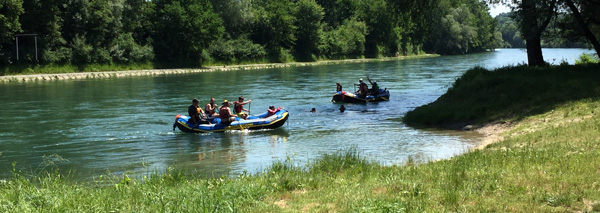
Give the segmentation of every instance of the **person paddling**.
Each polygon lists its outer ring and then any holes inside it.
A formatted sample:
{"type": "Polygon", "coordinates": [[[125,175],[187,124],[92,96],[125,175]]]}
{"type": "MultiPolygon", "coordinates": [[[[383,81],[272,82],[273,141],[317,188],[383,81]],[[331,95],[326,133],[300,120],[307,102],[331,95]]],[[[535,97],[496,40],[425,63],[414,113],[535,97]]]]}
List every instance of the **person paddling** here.
{"type": "Polygon", "coordinates": [[[232,121],[234,121],[237,116],[232,114],[231,114],[229,106],[230,106],[230,103],[226,100],[224,100],[220,109],[219,110],[219,117],[221,120],[221,124],[228,125],[230,125],[232,121]]]}
{"type": "Polygon", "coordinates": [[[242,106],[251,102],[251,100],[249,100],[244,102],[244,97],[242,96],[241,95],[238,99],[238,101],[234,102],[234,107],[238,117],[242,118],[243,119],[247,119],[248,115],[248,113],[251,112],[242,106]],[[245,111],[249,112],[247,113],[243,112],[245,111]]]}

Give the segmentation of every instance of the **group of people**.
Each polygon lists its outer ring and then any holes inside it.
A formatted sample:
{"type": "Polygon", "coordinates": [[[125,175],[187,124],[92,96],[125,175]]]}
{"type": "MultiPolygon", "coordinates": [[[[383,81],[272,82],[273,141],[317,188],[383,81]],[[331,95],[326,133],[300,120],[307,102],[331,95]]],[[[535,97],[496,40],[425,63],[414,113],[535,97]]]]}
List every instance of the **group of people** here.
{"type": "Polygon", "coordinates": [[[217,118],[217,117],[221,119],[221,123],[228,125],[238,117],[244,119],[248,118],[249,109],[245,109],[243,106],[251,102],[251,100],[245,101],[243,96],[240,96],[237,101],[234,102],[234,108],[236,113],[232,113],[230,107],[231,105],[228,100],[224,100],[221,106],[217,110],[217,106],[215,103],[215,99],[211,98],[209,103],[206,105],[204,110],[199,107],[199,100],[195,98],[192,101],[192,105],[190,105],[188,109],[188,113],[192,122],[197,125],[200,124],[210,124],[210,119],[217,118]]]}
{"type": "MultiPolygon", "coordinates": [[[[368,95],[377,95],[380,89],[376,81],[375,80],[371,81],[371,80],[367,74],[367,79],[371,85],[371,89],[369,89],[368,85],[362,80],[364,79],[359,79],[359,84],[354,85],[358,85],[358,89],[355,93],[356,95],[364,97],[368,95]]],[[[337,93],[342,91],[342,87],[340,83],[338,81],[337,84],[336,89],[337,93]]]]}

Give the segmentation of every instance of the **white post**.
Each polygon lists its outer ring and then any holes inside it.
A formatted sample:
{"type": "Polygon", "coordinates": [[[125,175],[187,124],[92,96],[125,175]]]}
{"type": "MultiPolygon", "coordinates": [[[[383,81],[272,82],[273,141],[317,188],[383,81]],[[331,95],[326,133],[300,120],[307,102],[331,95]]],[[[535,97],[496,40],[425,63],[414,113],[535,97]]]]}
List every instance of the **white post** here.
{"type": "Polygon", "coordinates": [[[15,36],[16,40],[16,57],[18,61],[19,59],[19,55],[18,40],[18,36],[15,36]]]}
{"type": "Polygon", "coordinates": [[[38,35],[34,36],[35,42],[35,50],[36,58],[36,62],[38,62],[38,55],[37,40],[37,36],[38,35]]]}

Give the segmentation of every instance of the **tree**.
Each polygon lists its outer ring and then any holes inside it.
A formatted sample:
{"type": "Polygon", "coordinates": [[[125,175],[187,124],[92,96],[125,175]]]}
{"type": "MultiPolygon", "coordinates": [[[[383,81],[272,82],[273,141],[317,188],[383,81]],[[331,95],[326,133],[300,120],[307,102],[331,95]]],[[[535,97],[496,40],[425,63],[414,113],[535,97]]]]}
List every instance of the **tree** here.
{"type": "Polygon", "coordinates": [[[253,6],[253,12],[255,16],[254,27],[252,35],[252,39],[257,43],[264,45],[268,55],[273,62],[285,62],[288,56],[284,52],[293,47],[296,40],[294,34],[297,27],[294,24],[296,18],[292,15],[294,6],[292,2],[287,0],[257,0],[253,6]]]}
{"type": "MultiPolygon", "coordinates": [[[[24,11],[22,6],[23,4],[22,0],[5,0],[0,2],[0,50],[9,49],[5,46],[10,46],[14,38],[14,34],[21,31],[21,26],[19,21],[19,17],[24,11]]],[[[8,63],[9,57],[8,55],[4,55],[0,52],[0,58],[2,58],[0,64],[8,63]]]]}
{"type": "MultiPolygon", "coordinates": [[[[22,24],[23,32],[37,34],[40,63],[44,64],[55,63],[67,63],[70,59],[70,51],[65,47],[66,43],[62,36],[61,29],[61,12],[59,7],[62,3],[63,0],[29,0],[24,2],[23,7],[27,12],[21,15],[20,21],[22,24]]],[[[35,48],[33,43],[29,44],[19,44],[24,46],[27,45],[25,48],[30,50],[35,48]]]]}
{"type": "Polygon", "coordinates": [[[526,45],[529,66],[542,66],[546,64],[543,59],[541,47],[541,40],[542,34],[546,29],[548,25],[556,13],[558,0],[487,0],[491,3],[502,3],[510,5],[514,5],[512,10],[515,10],[515,17],[519,25],[520,31],[525,41],[526,45]]]}
{"type": "MultiPolygon", "coordinates": [[[[597,38],[594,34],[590,29],[589,24],[584,18],[582,14],[580,13],[579,9],[572,0],[565,0],[565,3],[571,11],[574,18],[579,25],[583,33],[588,40],[593,46],[597,54],[600,54],[600,43],[597,38]]],[[[585,1],[580,5],[585,9],[589,9],[596,12],[600,9],[600,5],[597,3],[593,3],[589,1],[585,1]]],[[[587,13],[591,15],[590,20],[594,20],[594,16],[597,16],[597,13],[587,13]]]]}
{"type": "Polygon", "coordinates": [[[467,6],[463,4],[459,7],[454,9],[450,14],[446,15],[442,20],[443,28],[439,30],[441,30],[444,38],[446,38],[446,41],[440,44],[444,44],[438,49],[441,54],[462,54],[470,52],[470,48],[474,46],[474,42],[476,42],[478,34],[474,25],[474,16],[467,7],[467,6]]]}
{"type": "Polygon", "coordinates": [[[384,48],[388,47],[387,42],[394,40],[393,31],[395,21],[393,18],[390,8],[385,0],[376,0],[372,1],[364,0],[358,4],[357,13],[358,19],[366,23],[368,32],[366,37],[365,48],[365,57],[378,57],[383,54],[390,55],[394,52],[384,48]]]}
{"type": "Polygon", "coordinates": [[[211,0],[213,7],[215,12],[219,14],[223,22],[227,35],[234,39],[245,37],[248,35],[250,30],[253,23],[253,19],[254,15],[251,8],[251,0],[211,0]]]}
{"type": "Polygon", "coordinates": [[[186,64],[194,66],[201,65],[203,50],[209,47],[210,42],[221,37],[224,31],[221,20],[217,14],[213,12],[211,4],[206,0],[155,0],[156,10],[153,21],[156,30],[153,35],[154,47],[154,51],[159,61],[169,61],[174,60],[186,64]]]}
{"type": "Polygon", "coordinates": [[[324,13],[323,8],[318,5],[314,0],[299,0],[297,3],[297,8],[295,12],[295,24],[297,28],[295,32],[295,36],[297,39],[294,48],[296,58],[301,61],[314,61],[313,55],[318,55],[318,46],[320,42],[322,34],[322,25],[321,20],[323,19],[324,13]]]}

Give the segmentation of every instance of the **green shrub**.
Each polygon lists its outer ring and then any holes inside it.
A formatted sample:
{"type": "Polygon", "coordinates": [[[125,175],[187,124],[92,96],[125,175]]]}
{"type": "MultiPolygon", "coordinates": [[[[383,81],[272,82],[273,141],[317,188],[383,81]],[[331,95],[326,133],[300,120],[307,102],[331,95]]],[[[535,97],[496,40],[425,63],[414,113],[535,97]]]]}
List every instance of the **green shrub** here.
{"type": "Polygon", "coordinates": [[[576,59],[576,64],[582,64],[595,63],[599,63],[600,61],[600,60],[596,54],[596,56],[589,54],[582,53],[584,54],[580,55],[579,59],[576,59]]]}

